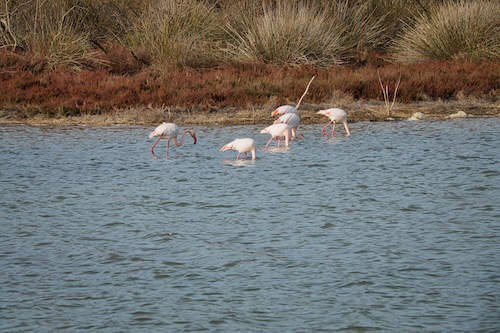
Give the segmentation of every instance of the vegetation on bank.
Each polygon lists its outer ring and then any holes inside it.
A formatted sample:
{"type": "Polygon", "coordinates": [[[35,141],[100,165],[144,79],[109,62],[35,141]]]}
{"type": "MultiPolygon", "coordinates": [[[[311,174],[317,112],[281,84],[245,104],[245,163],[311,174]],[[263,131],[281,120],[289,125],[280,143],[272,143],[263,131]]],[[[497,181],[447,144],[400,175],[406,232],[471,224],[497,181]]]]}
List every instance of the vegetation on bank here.
{"type": "Polygon", "coordinates": [[[397,93],[397,102],[407,103],[434,100],[482,99],[496,103],[499,88],[500,32],[500,2],[492,0],[241,0],[4,0],[0,10],[0,105],[3,117],[29,118],[34,115],[53,117],[97,114],[147,106],[158,110],[209,111],[224,108],[250,109],[296,102],[312,74],[317,76],[306,98],[306,103],[338,105],[364,100],[383,100],[377,74],[391,90],[401,75],[401,84],[397,93]]]}
{"type": "Polygon", "coordinates": [[[108,64],[102,56],[119,45],[146,66],[154,66],[156,70],[163,71],[170,66],[187,66],[193,68],[203,68],[238,63],[300,64],[326,66],[363,61],[367,54],[376,51],[403,62],[461,59],[474,60],[483,59],[500,60],[500,2],[492,0],[236,0],[8,0],[4,0],[0,10],[0,47],[13,51],[29,53],[50,69],[60,65],[72,68],[84,68],[108,64]]]}
{"type": "MultiPolygon", "coordinates": [[[[419,64],[373,64],[355,68],[346,66],[319,68],[311,66],[245,65],[236,65],[199,71],[174,68],[167,72],[159,74],[153,71],[143,70],[133,75],[112,73],[105,68],[98,70],[83,70],[75,72],[54,70],[50,71],[34,72],[24,69],[34,65],[25,59],[9,53],[0,56],[5,60],[0,68],[0,103],[3,107],[0,116],[15,119],[26,119],[38,115],[49,117],[61,117],[91,115],[149,108],[156,114],[170,117],[172,113],[214,112],[221,109],[270,110],[280,104],[296,104],[311,77],[317,75],[304,100],[302,110],[312,105],[345,106],[355,102],[373,100],[383,101],[378,75],[389,88],[389,95],[393,96],[395,86],[400,74],[401,83],[397,92],[397,104],[446,100],[450,101],[481,100],[498,103],[498,98],[500,63],[487,61],[476,63],[457,61],[438,61],[419,64]]],[[[157,121],[156,115],[151,121],[157,121]]]]}

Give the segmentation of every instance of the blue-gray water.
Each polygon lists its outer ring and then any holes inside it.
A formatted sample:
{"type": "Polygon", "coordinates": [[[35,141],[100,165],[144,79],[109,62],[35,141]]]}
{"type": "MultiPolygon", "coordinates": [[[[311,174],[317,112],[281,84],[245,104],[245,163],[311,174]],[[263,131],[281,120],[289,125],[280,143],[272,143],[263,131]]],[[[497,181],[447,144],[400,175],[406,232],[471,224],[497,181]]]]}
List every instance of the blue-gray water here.
{"type": "MultiPolygon", "coordinates": [[[[329,331],[362,332],[499,332],[500,323],[500,118],[478,118],[461,120],[351,124],[352,137],[327,140],[320,136],[320,125],[302,127],[306,140],[294,141],[289,151],[263,150],[267,137],[257,131],[264,126],[195,127],[200,141],[195,146],[188,135],[184,147],[171,147],[169,159],[164,158],[166,141],[156,147],[157,158],[151,158],[148,134],[153,127],[66,127],[44,128],[20,126],[0,126],[0,332],[172,332],[185,331],[242,332],[306,332],[329,331]],[[258,161],[230,164],[236,152],[218,152],[218,148],[237,137],[254,137],[258,145],[258,161]]],[[[341,125],[336,134],[344,134],[341,125]]]]}

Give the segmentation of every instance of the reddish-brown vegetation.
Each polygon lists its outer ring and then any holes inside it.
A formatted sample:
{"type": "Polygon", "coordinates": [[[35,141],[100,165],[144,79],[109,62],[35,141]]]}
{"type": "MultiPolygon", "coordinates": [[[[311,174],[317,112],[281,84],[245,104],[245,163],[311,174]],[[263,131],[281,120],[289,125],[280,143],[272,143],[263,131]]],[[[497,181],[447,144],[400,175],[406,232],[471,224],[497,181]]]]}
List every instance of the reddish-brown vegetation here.
{"type": "Polygon", "coordinates": [[[437,61],[417,64],[377,63],[371,62],[360,67],[340,67],[323,68],[265,65],[234,65],[214,69],[198,70],[173,68],[160,74],[140,64],[138,60],[125,51],[116,51],[109,56],[102,56],[108,65],[81,71],[56,70],[44,71],[43,61],[4,51],[0,53],[0,107],[33,108],[49,116],[59,115],[99,114],[114,110],[142,106],[162,106],[193,110],[210,110],[230,107],[245,108],[270,104],[296,103],[312,75],[317,75],[304,102],[311,104],[337,104],[336,95],[348,96],[355,100],[383,100],[377,74],[377,68],[384,82],[393,84],[402,76],[397,101],[405,103],[443,99],[452,99],[457,96],[486,98],[495,96],[500,86],[500,63],[488,61],[474,63],[462,61],[437,61]]]}

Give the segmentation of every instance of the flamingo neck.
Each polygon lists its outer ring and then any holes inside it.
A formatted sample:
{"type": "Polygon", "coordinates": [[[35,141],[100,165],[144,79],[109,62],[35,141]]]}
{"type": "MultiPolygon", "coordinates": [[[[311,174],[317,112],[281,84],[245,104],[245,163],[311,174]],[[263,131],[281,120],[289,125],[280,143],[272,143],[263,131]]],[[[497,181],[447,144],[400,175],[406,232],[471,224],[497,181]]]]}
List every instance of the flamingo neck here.
{"type": "Polygon", "coordinates": [[[184,143],[184,139],[185,135],[187,132],[188,131],[184,131],[179,142],[178,143],[176,139],[174,142],[177,145],[175,146],[180,146],[184,143]]]}
{"type": "Polygon", "coordinates": [[[180,142],[177,142],[176,138],[174,138],[174,142],[176,145],[177,146],[181,146],[184,142],[184,138],[187,133],[189,133],[193,138],[194,140],[194,135],[191,131],[191,130],[187,129],[189,130],[184,130],[180,140],[180,142]]]}

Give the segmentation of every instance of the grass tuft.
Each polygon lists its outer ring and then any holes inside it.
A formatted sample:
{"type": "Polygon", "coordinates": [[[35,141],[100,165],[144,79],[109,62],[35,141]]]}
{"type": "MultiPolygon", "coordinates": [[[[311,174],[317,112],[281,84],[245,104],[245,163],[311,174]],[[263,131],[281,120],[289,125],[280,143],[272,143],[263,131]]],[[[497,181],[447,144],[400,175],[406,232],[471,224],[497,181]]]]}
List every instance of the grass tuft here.
{"type": "Polygon", "coordinates": [[[435,6],[427,13],[422,13],[416,18],[415,23],[404,27],[401,38],[396,41],[394,46],[395,60],[409,62],[417,62],[431,59],[438,60],[466,59],[476,61],[481,59],[500,60],[500,2],[487,0],[469,1],[459,0],[461,1],[448,1],[439,6],[435,6]]]}
{"type": "Polygon", "coordinates": [[[280,64],[307,64],[323,66],[335,65],[343,63],[354,57],[357,48],[361,45],[372,47],[377,44],[384,29],[377,18],[370,14],[367,5],[351,6],[348,1],[316,3],[314,2],[277,0],[279,1],[264,4],[261,10],[253,13],[239,20],[228,21],[227,29],[232,39],[229,40],[227,52],[239,62],[258,62],[280,64]]]}
{"type": "Polygon", "coordinates": [[[151,3],[142,15],[136,18],[128,35],[128,43],[135,49],[148,50],[154,60],[153,64],[162,71],[171,66],[205,67],[212,66],[220,58],[221,52],[216,46],[223,31],[219,20],[214,11],[215,7],[203,1],[189,0],[162,0],[151,3]]]}

